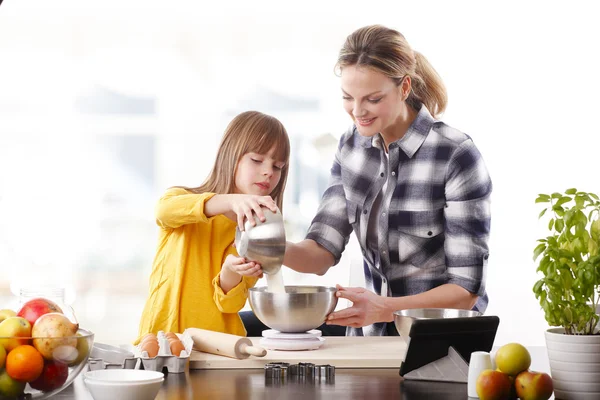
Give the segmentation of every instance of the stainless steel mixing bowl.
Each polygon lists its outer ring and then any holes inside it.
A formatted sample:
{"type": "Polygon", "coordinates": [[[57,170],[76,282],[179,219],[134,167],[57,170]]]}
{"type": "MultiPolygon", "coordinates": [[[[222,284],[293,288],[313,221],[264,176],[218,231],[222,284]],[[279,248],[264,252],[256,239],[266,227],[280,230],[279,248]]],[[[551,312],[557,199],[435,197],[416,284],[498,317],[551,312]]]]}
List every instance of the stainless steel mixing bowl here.
{"type": "Polygon", "coordinates": [[[480,312],[471,310],[440,308],[421,308],[417,309],[413,309],[394,311],[394,321],[397,331],[405,340],[408,339],[411,327],[414,321],[420,319],[439,319],[456,318],[475,317],[483,315],[480,312]]]}
{"type": "Polygon", "coordinates": [[[258,319],[271,328],[283,332],[293,333],[304,332],[318,327],[324,322],[327,315],[334,311],[338,300],[335,294],[337,289],[333,287],[313,286],[286,286],[286,293],[276,293],[268,292],[266,287],[256,287],[249,289],[249,300],[251,307],[258,319]]]}
{"type": "Polygon", "coordinates": [[[286,241],[283,220],[280,210],[275,213],[265,207],[263,210],[266,220],[262,222],[256,218],[256,225],[252,226],[249,221],[245,221],[243,233],[236,229],[235,244],[238,254],[248,260],[259,263],[266,274],[275,274],[280,270],[284,257],[286,241]]]}

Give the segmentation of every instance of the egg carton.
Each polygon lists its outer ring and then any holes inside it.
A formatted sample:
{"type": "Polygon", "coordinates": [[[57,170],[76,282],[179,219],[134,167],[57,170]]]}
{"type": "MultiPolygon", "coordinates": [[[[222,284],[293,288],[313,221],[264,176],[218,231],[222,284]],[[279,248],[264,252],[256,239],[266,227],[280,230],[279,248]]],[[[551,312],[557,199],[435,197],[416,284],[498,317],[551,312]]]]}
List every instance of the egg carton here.
{"type": "Polygon", "coordinates": [[[88,365],[90,370],[107,369],[138,369],[140,363],[139,358],[134,355],[132,351],[124,346],[118,347],[106,344],[98,343],[94,343],[88,359],[88,365]]]}
{"type": "Polygon", "coordinates": [[[133,354],[140,359],[144,370],[162,371],[166,366],[168,373],[181,373],[186,371],[189,367],[189,361],[193,345],[193,341],[190,335],[186,331],[182,334],[178,333],[176,335],[183,342],[184,350],[179,355],[175,355],[171,352],[168,340],[163,331],[158,331],[157,336],[159,347],[158,354],[154,357],[149,357],[147,351],[141,351],[141,345],[133,346],[133,354]]]}

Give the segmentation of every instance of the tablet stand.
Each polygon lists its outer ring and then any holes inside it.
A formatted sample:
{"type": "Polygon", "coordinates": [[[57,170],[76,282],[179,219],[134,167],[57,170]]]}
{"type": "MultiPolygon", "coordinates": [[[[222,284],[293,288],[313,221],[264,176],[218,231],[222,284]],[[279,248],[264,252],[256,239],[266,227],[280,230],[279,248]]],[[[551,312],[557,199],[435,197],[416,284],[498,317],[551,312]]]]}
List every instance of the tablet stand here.
{"type": "Polygon", "coordinates": [[[495,316],[482,316],[478,317],[422,319],[416,319],[411,325],[408,338],[402,337],[408,343],[404,360],[401,364],[399,373],[404,379],[453,382],[462,382],[467,383],[468,371],[468,365],[471,353],[477,351],[491,351],[499,323],[499,318],[495,316]]]}

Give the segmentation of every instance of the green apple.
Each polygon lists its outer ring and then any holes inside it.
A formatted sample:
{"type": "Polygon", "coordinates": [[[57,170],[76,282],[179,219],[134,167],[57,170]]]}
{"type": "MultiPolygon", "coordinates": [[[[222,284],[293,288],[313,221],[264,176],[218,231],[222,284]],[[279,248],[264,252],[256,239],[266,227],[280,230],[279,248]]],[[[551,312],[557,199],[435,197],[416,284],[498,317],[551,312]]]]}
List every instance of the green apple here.
{"type": "Polygon", "coordinates": [[[16,312],[10,309],[0,309],[0,322],[1,322],[7,318],[17,316],[16,312]]]}
{"type": "Polygon", "coordinates": [[[81,333],[77,333],[78,338],[77,339],[77,347],[76,345],[77,352],[77,357],[74,361],[69,364],[69,366],[72,366],[80,364],[88,355],[90,351],[88,343],[88,338],[86,337],[81,337],[81,333]]]}
{"type": "Polygon", "coordinates": [[[23,393],[25,388],[26,384],[25,382],[20,382],[11,378],[4,369],[0,374],[0,398],[6,397],[11,398],[16,398],[23,393]]]}
{"type": "Polygon", "coordinates": [[[7,353],[13,349],[20,345],[29,344],[31,335],[31,325],[25,318],[19,317],[8,317],[0,323],[0,343],[5,349],[7,353]]]}

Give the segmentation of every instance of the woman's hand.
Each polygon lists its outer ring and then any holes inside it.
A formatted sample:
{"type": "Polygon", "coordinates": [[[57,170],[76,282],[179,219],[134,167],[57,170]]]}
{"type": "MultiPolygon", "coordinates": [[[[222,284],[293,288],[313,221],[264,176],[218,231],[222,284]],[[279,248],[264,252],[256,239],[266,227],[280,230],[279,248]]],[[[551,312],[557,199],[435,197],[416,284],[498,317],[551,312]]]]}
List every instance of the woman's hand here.
{"type": "Polygon", "coordinates": [[[235,194],[231,196],[230,204],[231,210],[237,215],[237,223],[240,231],[244,231],[244,218],[248,219],[251,225],[255,227],[256,223],[253,213],[257,216],[262,223],[266,220],[262,208],[265,207],[276,213],[278,208],[274,200],[269,196],[263,196],[240,194],[235,194]]]}
{"type": "Polygon", "coordinates": [[[373,324],[373,323],[393,320],[393,315],[385,306],[385,298],[363,288],[344,288],[340,285],[336,285],[338,290],[336,294],[338,298],[344,298],[350,300],[353,304],[351,307],[332,313],[327,318],[326,323],[357,328],[373,324]]]}
{"type": "Polygon", "coordinates": [[[255,262],[247,262],[245,258],[239,257],[229,254],[226,258],[224,263],[221,269],[242,276],[256,277],[261,278],[263,273],[261,265],[255,262]]]}

